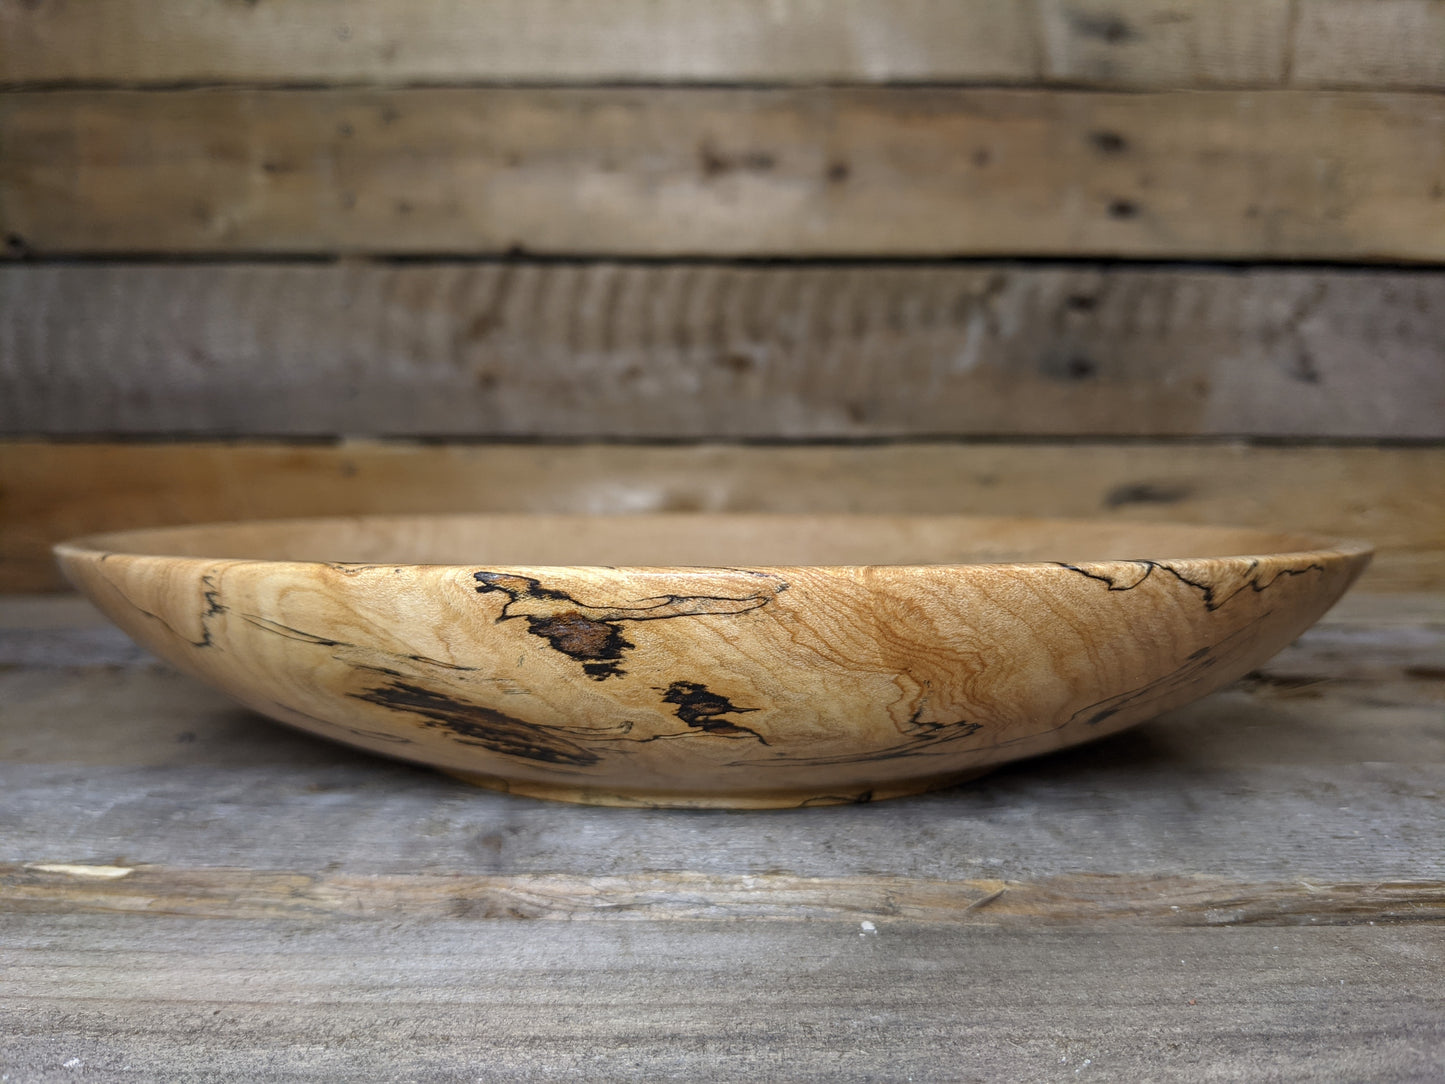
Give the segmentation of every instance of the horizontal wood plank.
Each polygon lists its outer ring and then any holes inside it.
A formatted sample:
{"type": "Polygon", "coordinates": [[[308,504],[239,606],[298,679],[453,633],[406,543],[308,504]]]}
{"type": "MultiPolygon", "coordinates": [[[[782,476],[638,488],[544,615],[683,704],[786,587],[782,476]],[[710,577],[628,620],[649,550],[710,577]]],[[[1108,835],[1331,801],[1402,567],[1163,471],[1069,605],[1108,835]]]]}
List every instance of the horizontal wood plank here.
{"type": "Polygon", "coordinates": [[[1419,1081],[1431,1079],[1445,1054],[1445,1002],[1438,979],[1445,935],[1440,929],[1001,930],[900,923],[869,932],[841,924],[356,922],[336,926],[296,920],[232,922],[151,916],[12,916],[0,957],[0,1056],[18,1080],[59,1081],[89,1075],[122,1081],[154,1079],[157,1065],[169,1079],[188,1081],[534,1078],[826,1081],[1140,1079],[1216,1084],[1249,1079],[1419,1081]]]}
{"type": "Polygon", "coordinates": [[[778,256],[931,256],[982,255],[1441,260],[1445,254],[1445,103],[1437,94],[1259,91],[1137,94],[981,89],[544,89],[496,88],[231,90],[61,91],[0,96],[0,224],[11,253],[501,253],[778,256]]]}
{"type": "Polygon", "coordinates": [[[1445,272],[1146,269],[1111,267],[794,266],[504,263],[387,264],[347,262],[332,266],[301,264],[81,264],[0,266],[0,432],[13,435],[228,434],[648,439],[823,438],[1023,435],[1445,438],[1445,272]]]}
{"type": "Polygon", "coordinates": [[[203,443],[131,444],[0,442],[0,589],[15,591],[59,586],[47,546],[66,537],[109,528],[244,518],[354,513],[494,510],[601,512],[692,510],[936,512],[1025,515],[1114,516],[1296,528],[1370,539],[1379,551],[1365,579],[1377,589],[1419,589],[1445,584],[1445,447],[1252,447],[1235,444],[1107,443],[1089,444],[1008,443],[835,446],[420,445],[359,442],[321,444],[203,443]]]}
{"type": "Polygon", "coordinates": [[[294,0],[199,5],[188,0],[111,0],[102,6],[66,0],[37,3],[0,3],[0,79],[7,83],[364,82],[630,81],[767,82],[949,82],[1065,83],[1128,87],[1303,86],[1438,87],[1445,84],[1445,3],[1435,0],[1218,0],[1205,4],[1174,0],[845,0],[822,5],[800,0],[733,0],[722,5],[680,0],[627,0],[599,6],[556,0],[294,0]]]}

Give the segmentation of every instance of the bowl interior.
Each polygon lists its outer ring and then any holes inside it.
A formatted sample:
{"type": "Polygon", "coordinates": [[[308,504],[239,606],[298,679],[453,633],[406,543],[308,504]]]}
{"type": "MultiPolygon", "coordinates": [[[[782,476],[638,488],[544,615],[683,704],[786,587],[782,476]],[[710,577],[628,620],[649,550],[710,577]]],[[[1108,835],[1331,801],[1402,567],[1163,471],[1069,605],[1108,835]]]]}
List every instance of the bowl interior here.
{"type": "Polygon", "coordinates": [[[1168,524],[951,516],[796,515],[768,514],[555,515],[511,514],[503,515],[419,515],[280,520],[121,532],[78,540],[67,548],[182,557],[386,564],[616,566],[712,566],[903,565],[1087,561],[1221,557],[1338,548],[1338,543],[1313,537],[1257,530],[1168,524]]]}

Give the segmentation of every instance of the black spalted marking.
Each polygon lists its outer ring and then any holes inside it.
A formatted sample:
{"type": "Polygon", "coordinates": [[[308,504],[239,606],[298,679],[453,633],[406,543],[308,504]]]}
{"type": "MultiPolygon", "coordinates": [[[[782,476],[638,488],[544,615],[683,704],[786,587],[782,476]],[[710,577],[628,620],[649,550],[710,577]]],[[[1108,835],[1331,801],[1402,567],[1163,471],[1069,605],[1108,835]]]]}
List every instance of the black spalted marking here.
{"type": "Polygon", "coordinates": [[[755,731],[737,724],[723,716],[752,712],[760,709],[737,707],[726,697],[712,692],[702,683],[683,681],[672,682],[662,696],[664,702],[675,705],[675,713],[688,727],[712,734],[739,737],[753,737],[766,746],[768,742],[755,731]]]}
{"type": "Polygon", "coordinates": [[[1082,567],[1060,562],[1059,567],[1075,572],[1089,579],[1104,583],[1109,591],[1125,591],[1132,590],[1149,577],[1154,569],[1154,563],[1149,560],[1124,562],[1143,569],[1142,574],[1132,582],[1123,582],[1109,575],[1088,570],[1082,567]]]}
{"type": "Polygon", "coordinates": [[[354,645],[309,633],[257,615],[243,614],[238,615],[247,623],[259,629],[290,639],[319,646],[333,647],[338,646],[350,647],[354,645]]]}
{"type": "Polygon", "coordinates": [[[1111,509],[1133,504],[1173,504],[1187,499],[1193,495],[1193,487],[1185,484],[1173,483],[1138,482],[1122,484],[1111,489],[1104,498],[1104,506],[1111,509]]]}
{"type": "Polygon", "coordinates": [[[771,578],[773,590],[739,597],[663,595],[618,606],[596,606],[583,603],[564,591],[548,588],[532,577],[479,570],[473,574],[478,594],[497,592],[508,598],[497,621],[524,620],[529,633],[545,640],[555,650],[583,664],[585,674],[597,681],[626,674],[620,665],[626,652],[636,647],[623,634],[622,623],[694,616],[739,614],[763,606],[787,586],[771,578]],[[540,612],[514,612],[514,608],[530,603],[541,603],[540,612]]]}
{"type": "Polygon", "coordinates": [[[213,575],[208,573],[202,576],[201,581],[205,590],[203,594],[206,606],[201,615],[202,636],[200,640],[192,642],[195,647],[212,647],[214,643],[208,621],[211,618],[225,614],[228,610],[220,601],[220,592],[213,575]]]}
{"type": "Polygon", "coordinates": [[[1140,212],[1139,204],[1131,200],[1119,198],[1113,200],[1108,204],[1107,211],[1109,217],[1120,220],[1132,219],[1138,216],[1140,212]]]}
{"type": "Polygon", "coordinates": [[[529,632],[547,640],[552,648],[584,664],[584,673],[597,680],[625,674],[619,665],[625,651],[636,646],[625,638],[618,624],[590,619],[577,610],[544,617],[530,616],[525,617],[529,632]]]}
{"type": "Polygon", "coordinates": [[[427,728],[444,730],[460,744],[479,746],[500,754],[553,764],[580,767],[594,766],[600,759],[597,755],[546,728],[523,721],[492,708],[459,700],[447,694],[401,681],[394,681],[385,685],[349,695],[357,699],[396,711],[417,715],[425,719],[427,728]]]}
{"type": "Polygon", "coordinates": [[[1314,562],[1299,568],[1282,568],[1264,580],[1258,574],[1259,560],[1251,559],[1249,566],[1250,575],[1239,587],[1222,597],[1217,594],[1218,586],[1190,578],[1168,563],[1145,560],[1119,562],[1145,569],[1144,573],[1132,582],[1124,583],[1107,574],[1056,561],[1057,566],[1106,584],[1109,591],[1129,591],[1146,581],[1156,569],[1171,576],[1187,586],[1200,592],[1206,611],[1215,612],[1234,598],[1248,590],[1258,594],[1268,589],[1281,579],[1305,575],[1312,572],[1325,573],[1324,565],[1314,562]]]}
{"type": "MultiPolygon", "coordinates": [[[[760,767],[775,766],[827,766],[870,763],[924,756],[935,756],[949,751],[953,743],[966,739],[983,729],[983,724],[963,719],[950,722],[932,722],[921,719],[926,705],[921,704],[914,709],[904,730],[908,737],[906,741],[883,749],[824,756],[779,756],[748,763],[760,767]]],[[[741,766],[742,762],[736,762],[733,766],[741,766]]]]}

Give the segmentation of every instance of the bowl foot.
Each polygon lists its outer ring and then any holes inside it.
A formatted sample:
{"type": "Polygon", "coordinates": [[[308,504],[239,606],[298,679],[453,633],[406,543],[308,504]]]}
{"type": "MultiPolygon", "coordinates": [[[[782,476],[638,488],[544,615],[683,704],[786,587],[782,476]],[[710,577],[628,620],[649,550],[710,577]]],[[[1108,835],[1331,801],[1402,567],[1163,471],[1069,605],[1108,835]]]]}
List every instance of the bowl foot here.
{"type": "Polygon", "coordinates": [[[854,791],[845,789],[820,792],[816,790],[728,794],[701,794],[649,791],[629,791],[517,780],[452,769],[438,769],[441,773],[470,784],[515,795],[584,805],[638,808],[717,809],[781,809],[866,803],[924,793],[972,781],[993,771],[996,765],[989,765],[943,776],[895,782],[854,791]]]}

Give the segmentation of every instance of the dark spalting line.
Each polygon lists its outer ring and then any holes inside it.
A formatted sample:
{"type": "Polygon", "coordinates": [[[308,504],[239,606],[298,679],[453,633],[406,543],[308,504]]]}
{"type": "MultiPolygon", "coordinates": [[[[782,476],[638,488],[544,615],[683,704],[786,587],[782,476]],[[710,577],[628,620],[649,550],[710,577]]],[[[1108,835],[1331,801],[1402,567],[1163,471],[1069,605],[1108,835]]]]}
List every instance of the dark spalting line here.
{"type": "Polygon", "coordinates": [[[734,737],[752,737],[765,746],[769,743],[754,730],[739,725],[723,716],[753,712],[760,709],[737,707],[727,697],[714,693],[701,683],[686,681],[676,681],[669,685],[662,697],[664,702],[675,706],[674,714],[689,727],[706,733],[734,737]]]}
{"type": "Polygon", "coordinates": [[[961,720],[953,723],[937,723],[923,724],[927,728],[917,732],[917,736],[907,742],[877,750],[829,756],[783,756],[744,762],[735,762],[729,766],[767,767],[772,765],[785,766],[822,766],[869,763],[902,759],[913,757],[942,755],[952,743],[966,739],[984,728],[981,723],[961,720]]]}
{"type": "Polygon", "coordinates": [[[140,606],[116,587],[117,591],[133,609],[158,623],[179,640],[197,649],[210,648],[216,646],[207,619],[227,613],[227,608],[219,601],[220,593],[211,574],[202,575],[201,582],[206,589],[203,595],[207,607],[200,613],[200,623],[202,634],[200,640],[193,640],[181,633],[162,616],[140,606]]]}
{"type": "Polygon", "coordinates": [[[1096,725],[1117,714],[1125,708],[1160,699],[1178,689],[1194,682],[1207,672],[1225,660],[1221,653],[1231,647],[1233,642],[1251,632],[1253,627],[1253,622],[1236,630],[1215,643],[1193,651],[1178,668],[1139,687],[1086,706],[1078,710],[1065,721],[1064,726],[1081,721],[1088,725],[1096,725]]]}
{"type": "Polygon", "coordinates": [[[200,642],[193,644],[198,647],[207,647],[214,646],[210,629],[207,623],[208,619],[226,613],[226,608],[220,601],[220,592],[213,575],[208,573],[202,576],[202,584],[206,589],[203,595],[207,607],[201,614],[202,637],[200,642]]]}
{"type": "Polygon", "coordinates": [[[480,668],[453,663],[420,654],[410,654],[403,657],[411,661],[446,669],[465,672],[477,672],[480,668]]]}
{"type": "Polygon", "coordinates": [[[259,629],[290,639],[319,646],[336,647],[354,647],[355,645],[306,632],[257,615],[241,613],[237,615],[247,623],[259,629]]]}
{"type": "Polygon", "coordinates": [[[334,722],[277,702],[272,700],[273,707],[281,714],[298,716],[323,729],[340,731],[357,737],[399,745],[413,744],[412,739],[398,734],[347,725],[334,722]]]}
{"type": "Polygon", "coordinates": [[[1201,592],[1203,604],[1208,612],[1215,612],[1234,598],[1247,590],[1257,594],[1267,590],[1282,578],[1300,576],[1312,572],[1325,573],[1324,565],[1312,563],[1303,567],[1281,569],[1265,580],[1255,574],[1260,562],[1251,559],[1249,567],[1251,575],[1243,584],[1222,598],[1217,596],[1218,586],[1189,578],[1168,563],[1149,560],[1133,560],[1119,563],[1132,565],[1144,570],[1133,582],[1123,582],[1115,577],[1062,562],[1054,562],[1057,566],[1077,573],[1089,579],[1104,583],[1109,591],[1125,592],[1136,588],[1151,576],[1156,569],[1168,574],[1189,587],[1201,592]]]}
{"type": "Polygon", "coordinates": [[[473,574],[478,594],[497,592],[508,597],[496,622],[523,619],[529,633],[547,641],[551,648],[583,664],[583,671],[596,681],[626,674],[620,665],[626,652],[636,647],[624,635],[622,623],[708,615],[729,615],[747,612],[767,604],[787,585],[764,573],[773,590],[738,597],[666,595],[642,599],[626,605],[599,606],[584,603],[565,592],[545,587],[535,578],[479,570],[473,574]],[[540,612],[521,613],[515,608],[530,603],[541,604],[540,612]]]}
{"type": "Polygon", "coordinates": [[[600,761],[597,755],[552,732],[552,728],[535,725],[488,707],[459,700],[447,694],[400,681],[393,681],[385,685],[349,695],[354,698],[399,712],[414,714],[426,720],[425,726],[446,731],[457,743],[482,747],[499,754],[552,764],[576,767],[591,767],[600,761]]]}

